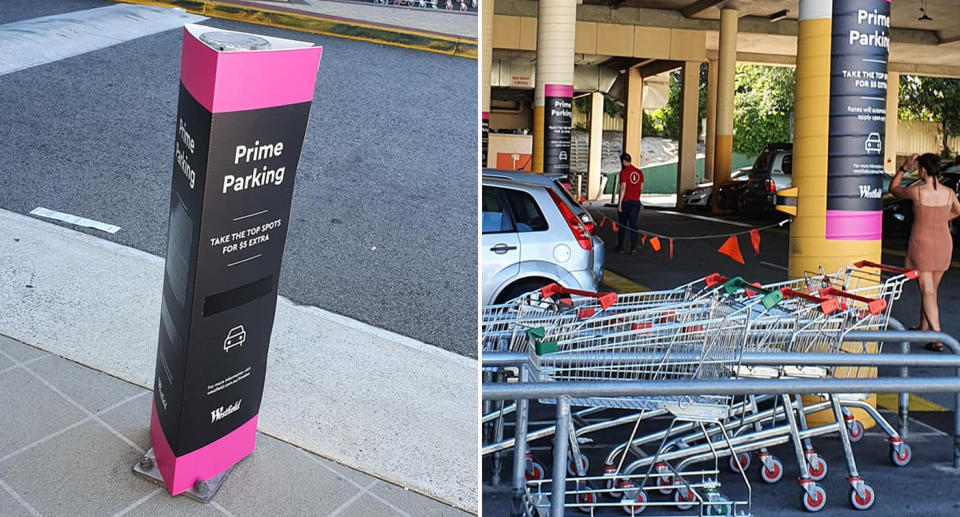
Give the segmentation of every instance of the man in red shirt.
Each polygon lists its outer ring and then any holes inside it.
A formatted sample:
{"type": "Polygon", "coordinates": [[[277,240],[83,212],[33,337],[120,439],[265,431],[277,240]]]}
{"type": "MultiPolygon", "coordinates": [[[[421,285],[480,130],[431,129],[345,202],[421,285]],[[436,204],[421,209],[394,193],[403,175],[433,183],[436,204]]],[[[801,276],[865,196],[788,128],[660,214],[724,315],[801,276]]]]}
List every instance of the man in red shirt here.
{"type": "Polygon", "coordinates": [[[620,173],[620,198],[618,206],[619,224],[622,230],[618,232],[618,241],[617,252],[632,254],[636,251],[638,233],[630,230],[636,230],[639,213],[642,206],[640,199],[644,177],[642,171],[631,164],[632,158],[628,153],[622,153],[620,157],[622,166],[620,173]],[[630,233],[631,244],[629,250],[623,248],[624,240],[626,231],[630,233]]]}

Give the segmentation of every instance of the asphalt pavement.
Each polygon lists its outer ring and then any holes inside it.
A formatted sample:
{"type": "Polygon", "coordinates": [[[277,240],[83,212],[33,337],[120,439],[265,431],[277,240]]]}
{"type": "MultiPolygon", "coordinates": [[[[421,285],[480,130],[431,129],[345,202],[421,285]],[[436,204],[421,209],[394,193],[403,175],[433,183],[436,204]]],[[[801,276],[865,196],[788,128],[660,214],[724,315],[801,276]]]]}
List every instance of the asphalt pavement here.
{"type": "MultiPolygon", "coordinates": [[[[203,25],[315,42],[324,47],[313,106],[297,177],[280,292],[294,301],[354,318],[468,356],[476,356],[476,159],[476,61],[416,51],[209,18],[203,25]]],[[[0,156],[0,208],[24,214],[40,206],[121,226],[117,234],[79,230],[163,257],[165,251],[181,42],[180,30],[172,30],[0,76],[0,156]]],[[[36,2],[13,0],[0,3],[0,23],[115,4],[92,0],[36,2]]]]}

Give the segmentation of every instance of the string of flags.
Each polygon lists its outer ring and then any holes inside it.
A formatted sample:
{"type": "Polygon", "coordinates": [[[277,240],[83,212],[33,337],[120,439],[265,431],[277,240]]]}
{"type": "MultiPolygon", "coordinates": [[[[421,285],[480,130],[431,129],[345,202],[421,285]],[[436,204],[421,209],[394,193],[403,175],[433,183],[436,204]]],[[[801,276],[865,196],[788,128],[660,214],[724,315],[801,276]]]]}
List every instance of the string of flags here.
{"type": "MultiPolygon", "coordinates": [[[[674,240],[683,240],[719,238],[727,237],[717,251],[742,265],[746,264],[740,249],[739,236],[749,234],[749,241],[755,255],[760,255],[761,231],[776,227],[783,227],[790,219],[785,219],[776,223],[761,227],[732,233],[677,237],[663,235],[652,232],[620,226],[611,219],[611,229],[616,233],[622,230],[637,233],[641,236],[641,249],[649,242],[654,252],[659,252],[662,248],[661,239],[668,241],[669,257],[672,261],[674,257],[674,240]]],[[[600,229],[605,225],[609,218],[602,214],[599,224],[600,229]]]]}

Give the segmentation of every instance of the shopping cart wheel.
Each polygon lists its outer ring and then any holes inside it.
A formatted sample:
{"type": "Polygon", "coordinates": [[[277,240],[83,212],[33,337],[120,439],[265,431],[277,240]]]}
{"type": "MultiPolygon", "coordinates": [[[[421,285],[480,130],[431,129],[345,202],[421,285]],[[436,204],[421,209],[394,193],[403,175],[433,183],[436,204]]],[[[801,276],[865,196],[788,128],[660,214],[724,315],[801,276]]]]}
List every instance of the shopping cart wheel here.
{"type": "Polygon", "coordinates": [[[720,501],[715,504],[709,506],[708,508],[707,515],[714,516],[728,516],[732,515],[732,505],[728,502],[724,501],[720,501]]]}
{"type": "Polygon", "coordinates": [[[677,490],[674,495],[674,501],[677,505],[677,509],[681,511],[686,511],[692,507],[696,497],[693,491],[685,487],[684,487],[677,490]]]}
{"type": "Polygon", "coordinates": [[[535,461],[531,461],[529,464],[529,468],[525,471],[525,477],[527,481],[538,480],[543,479],[544,475],[544,467],[535,461]]]}
{"type": "Polygon", "coordinates": [[[856,420],[853,420],[848,423],[848,431],[849,437],[851,442],[856,443],[860,441],[863,437],[864,433],[864,429],[863,424],[856,420]]]}
{"type": "Polygon", "coordinates": [[[850,502],[854,509],[861,510],[866,510],[872,507],[875,501],[875,494],[874,490],[871,486],[864,484],[862,487],[864,494],[861,496],[855,489],[851,489],[850,496],[850,502]]]}
{"type": "Polygon", "coordinates": [[[745,471],[748,470],[751,462],[751,457],[749,453],[745,452],[741,452],[736,455],[731,455],[729,459],[729,467],[732,472],[740,472],[740,469],[737,464],[736,458],[739,458],[740,467],[745,471]]]}
{"type": "Polygon", "coordinates": [[[761,471],[761,479],[768,484],[773,484],[778,482],[783,476],[783,466],[780,460],[772,456],[767,460],[769,464],[765,463],[761,471]]]}
{"type": "Polygon", "coordinates": [[[826,499],[826,494],[823,488],[815,485],[813,488],[813,495],[804,490],[801,496],[803,507],[808,511],[813,512],[817,512],[821,510],[825,507],[826,499]]]}
{"type": "Polygon", "coordinates": [[[895,445],[891,444],[890,453],[890,458],[893,464],[899,467],[902,467],[908,465],[912,459],[912,452],[910,447],[908,444],[900,442],[899,445],[895,445]]]}
{"type": "Polygon", "coordinates": [[[658,491],[664,495],[669,495],[673,492],[674,488],[674,479],[672,475],[668,475],[666,476],[658,477],[657,480],[658,491]]]}
{"type": "Polygon", "coordinates": [[[823,458],[815,453],[807,457],[808,465],[808,470],[811,478],[815,481],[820,481],[826,477],[827,471],[827,464],[823,458]]]}
{"type": "Polygon", "coordinates": [[[642,490],[638,490],[635,496],[631,498],[625,497],[621,500],[622,508],[627,515],[638,515],[644,511],[647,500],[646,492],[642,490]]]}
{"type": "Polygon", "coordinates": [[[578,509],[584,513],[590,514],[597,508],[597,504],[599,501],[599,495],[591,490],[590,490],[577,494],[578,509]]]}
{"type": "Polygon", "coordinates": [[[582,473],[578,475],[577,469],[577,465],[572,458],[568,463],[567,471],[569,475],[573,476],[584,475],[587,471],[589,467],[589,461],[587,457],[582,453],[579,456],[579,462],[582,467],[582,473]]]}

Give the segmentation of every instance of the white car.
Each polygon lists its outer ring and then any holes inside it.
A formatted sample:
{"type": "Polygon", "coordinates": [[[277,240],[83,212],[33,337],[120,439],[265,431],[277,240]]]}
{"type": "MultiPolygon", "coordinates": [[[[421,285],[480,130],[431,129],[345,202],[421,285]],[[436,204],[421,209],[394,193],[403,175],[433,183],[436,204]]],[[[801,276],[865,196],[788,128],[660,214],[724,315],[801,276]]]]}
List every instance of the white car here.
{"type": "Polygon", "coordinates": [[[541,178],[533,178],[525,183],[522,176],[510,179],[484,175],[482,182],[481,292],[483,305],[503,302],[553,282],[575,289],[596,291],[600,282],[596,270],[602,271],[602,264],[595,264],[595,248],[598,242],[565,201],[557,186],[544,185],[541,178]]]}

